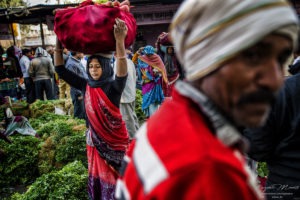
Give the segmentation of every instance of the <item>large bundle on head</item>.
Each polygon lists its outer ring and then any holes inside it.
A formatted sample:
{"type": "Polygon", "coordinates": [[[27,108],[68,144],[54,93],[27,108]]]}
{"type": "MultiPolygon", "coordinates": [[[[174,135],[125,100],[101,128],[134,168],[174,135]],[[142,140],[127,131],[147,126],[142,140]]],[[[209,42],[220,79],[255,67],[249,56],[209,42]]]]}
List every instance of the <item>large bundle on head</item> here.
{"type": "Polygon", "coordinates": [[[156,42],[157,46],[157,48],[158,54],[162,54],[166,53],[166,48],[169,46],[173,46],[173,44],[170,38],[170,35],[166,32],[162,32],[158,37],[156,42]]]}
{"type": "Polygon", "coordinates": [[[128,28],[128,33],[125,42],[125,46],[128,47],[134,42],[137,28],[135,19],[131,13],[129,13],[129,1],[127,0],[121,3],[117,1],[113,2],[108,2],[104,4],[98,4],[89,0],[82,2],[77,8],[58,9],[55,14],[54,26],[54,30],[58,38],[64,47],[65,46],[68,50],[76,51],[88,54],[94,54],[94,53],[114,51],[116,46],[113,31],[113,27],[115,23],[115,19],[119,18],[125,22],[128,28]]]}
{"type": "Polygon", "coordinates": [[[173,44],[170,37],[169,33],[165,32],[163,32],[158,36],[157,41],[158,42],[162,45],[166,46],[170,46],[173,45],[173,44]]]}

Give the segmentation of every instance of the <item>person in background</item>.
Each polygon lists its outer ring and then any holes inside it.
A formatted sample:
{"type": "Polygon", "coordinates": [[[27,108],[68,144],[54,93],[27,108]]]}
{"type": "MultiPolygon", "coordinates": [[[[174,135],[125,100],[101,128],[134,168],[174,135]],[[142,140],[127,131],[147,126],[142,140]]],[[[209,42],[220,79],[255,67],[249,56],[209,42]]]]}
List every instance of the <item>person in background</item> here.
{"type": "Polygon", "coordinates": [[[8,66],[8,69],[11,76],[13,76],[13,78],[20,78],[22,77],[22,73],[21,68],[20,66],[18,57],[15,55],[19,53],[16,53],[16,49],[18,49],[14,47],[16,46],[11,46],[6,50],[7,58],[5,60],[4,65],[8,66]]]}
{"type": "MultiPolygon", "coordinates": [[[[13,98],[17,98],[17,88],[18,82],[17,80],[19,76],[18,75],[18,69],[17,64],[19,64],[19,63],[15,55],[14,48],[13,46],[8,49],[8,55],[7,57],[0,67],[0,95],[2,99],[6,96],[8,96],[13,98]]],[[[0,53],[2,53],[1,56],[1,60],[4,53],[4,49],[2,48],[0,53]]]]}
{"type": "Polygon", "coordinates": [[[111,53],[107,58],[105,54],[97,55],[91,55],[87,62],[88,71],[87,69],[88,80],[87,80],[68,70],[64,66],[61,45],[58,40],[56,46],[55,59],[56,71],[60,77],[74,87],[82,91],[84,98],[88,129],[86,133],[87,140],[88,172],[88,191],[89,199],[96,200],[103,199],[114,199],[116,181],[119,176],[118,172],[121,166],[121,162],[129,144],[129,138],[127,130],[119,109],[121,95],[126,83],[127,75],[127,65],[125,47],[124,41],[128,31],[125,22],[117,18],[113,30],[116,43],[117,60],[116,67],[116,74],[114,79],[113,77],[114,73],[111,64],[111,53]]]}
{"type": "MultiPolygon", "coordinates": [[[[249,128],[244,131],[244,135],[250,140],[250,147],[249,156],[254,160],[267,163],[269,174],[268,173],[265,189],[266,195],[268,200],[275,199],[281,199],[285,200],[296,199],[300,199],[300,177],[299,173],[300,169],[300,163],[299,159],[300,147],[300,107],[299,103],[300,99],[300,61],[297,61],[291,66],[289,72],[293,75],[286,78],[284,85],[276,99],[272,107],[272,109],[268,117],[267,122],[264,126],[257,128],[249,128]]],[[[294,54],[300,53],[298,49],[294,54]]]]}
{"type": "MultiPolygon", "coordinates": [[[[59,99],[70,99],[70,85],[65,82],[64,80],[59,77],[59,86],[58,84],[59,90],[59,99]]],[[[65,65],[66,63],[69,58],[70,57],[69,52],[67,48],[63,48],[63,58],[65,65]]]]}
{"type": "Polygon", "coordinates": [[[168,84],[163,84],[163,89],[165,97],[171,97],[172,93],[172,90],[175,83],[181,76],[182,72],[180,71],[181,67],[176,57],[174,47],[172,46],[167,46],[165,50],[166,52],[164,55],[164,59],[163,59],[166,70],[167,75],[168,79],[168,84]]]}
{"type": "Polygon", "coordinates": [[[3,65],[3,57],[2,56],[5,52],[2,46],[0,44],[0,67],[4,66],[3,65]]]}
{"type": "MultiPolygon", "coordinates": [[[[80,60],[83,58],[83,53],[71,51],[71,55],[67,61],[65,67],[66,65],[66,68],[79,76],[85,79],[88,79],[88,77],[84,68],[80,60]]],[[[74,108],[74,117],[81,119],[85,119],[83,95],[81,91],[71,86],[70,94],[71,94],[72,101],[74,108]]]]}
{"type": "Polygon", "coordinates": [[[35,57],[31,62],[31,64],[29,70],[29,74],[31,78],[33,78],[35,89],[36,99],[44,100],[44,92],[46,95],[47,100],[53,100],[54,98],[52,83],[51,78],[53,77],[54,73],[54,68],[50,55],[43,48],[39,47],[38,47],[35,52],[35,57]]]}
{"type": "Polygon", "coordinates": [[[298,17],[287,1],[279,0],[250,0],[246,1],[194,0],[185,0],[178,9],[170,25],[170,33],[179,62],[184,66],[186,80],[177,82],[173,90],[172,100],[164,102],[158,111],[146,121],[136,134],[136,140],[125,159],[121,174],[122,179],[118,181],[116,195],[117,199],[190,199],[213,200],[248,200],[265,199],[255,177],[247,166],[244,155],[247,148],[247,143],[241,132],[243,127],[259,127],[265,123],[273,102],[284,81],[283,66],[296,46],[299,27],[298,17]]]}
{"type": "MultiPolygon", "coordinates": [[[[294,52],[293,57],[293,59],[291,63],[293,63],[288,66],[288,72],[292,75],[293,75],[297,74],[300,70],[300,47],[298,47],[298,49],[294,52]]],[[[300,45],[300,38],[298,44],[300,45]]]]}
{"type": "MultiPolygon", "coordinates": [[[[54,76],[52,78],[53,89],[54,99],[58,99],[59,97],[59,89],[58,87],[59,81],[57,73],[54,73],[54,76]]],[[[48,46],[47,52],[51,57],[53,65],[54,65],[54,47],[50,46],[49,48],[48,46]]]]}
{"type": "Polygon", "coordinates": [[[29,75],[30,59],[29,59],[31,55],[31,51],[28,49],[23,49],[22,52],[23,55],[20,60],[20,64],[23,75],[25,87],[25,94],[27,103],[31,104],[32,103],[35,101],[35,86],[33,80],[29,75]]]}
{"type": "MultiPolygon", "coordinates": [[[[120,102],[120,111],[122,115],[122,118],[125,122],[129,135],[131,139],[135,137],[134,136],[139,127],[139,124],[138,119],[135,112],[136,89],[136,73],[135,66],[131,59],[128,58],[129,54],[130,55],[128,50],[126,50],[127,56],[126,60],[127,60],[128,75],[125,87],[122,94],[120,102]]],[[[113,67],[114,65],[114,70],[116,73],[116,62],[115,60],[113,67]]]]}
{"type": "Polygon", "coordinates": [[[147,45],[147,46],[138,50],[133,57],[133,62],[137,64],[137,66],[141,72],[142,76],[142,109],[148,119],[156,111],[164,100],[164,96],[162,88],[162,84],[163,80],[167,85],[168,83],[167,76],[164,64],[160,57],[155,53],[154,49],[151,45],[147,45]]]}
{"type": "Polygon", "coordinates": [[[17,84],[18,84],[16,80],[10,75],[8,71],[7,66],[3,65],[4,66],[0,67],[0,96],[2,99],[7,96],[14,98],[17,98],[17,84]]]}
{"type": "Polygon", "coordinates": [[[88,56],[87,56],[83,54],[83,56],[80,61],[83,67],[84,67],[84,71],[86,71],[87,67],[87,62],[88,56]]]}

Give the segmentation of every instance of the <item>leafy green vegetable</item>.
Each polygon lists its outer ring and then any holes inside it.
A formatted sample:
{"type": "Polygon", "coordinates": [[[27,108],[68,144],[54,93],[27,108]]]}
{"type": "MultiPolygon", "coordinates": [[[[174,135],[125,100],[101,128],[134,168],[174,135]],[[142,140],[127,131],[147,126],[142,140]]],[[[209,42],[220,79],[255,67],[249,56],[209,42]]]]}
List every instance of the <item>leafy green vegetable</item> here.
{"type": "Polygon", "coordinates": [[[146,117],[143,111],[142,110],[142,94],[141,90],[136,90],[136,98],[135,103],[136,101],[135,111],[138,118],[140,124],[142,124],[146,119],[146,117]]]}
{"type": "Polygon", "coordinates": [[[269,170],[268,172],[267,164],[264,162],[258,162],[258,165],[257,170],[258,176],[263,177],[264,177],[268,176],[269,170]]]}
{"type": "Polygon", "coordinates": [[[77,200],[88,199],[87,192],[87,179],[88,177],[87,170],[84,166],[80,161],[75,161],[65,166],[62,170],[58,171],[54,171],[48,174],[45,174],[38,178],[29,188],[26,193],[22,194],[22,195],[17,193],[12,196],[10,200],[33,200],[48,199],[55,200],[62,199],[62,200],[66,199],[77,200]]]}
{"type": "Polygon", "coordinates": [[[12,144],[5,143],[4,141],[0,140],[0,149],[2,149],[4,153],[4,157],[0,163],[0,188],[5,188],[9,186],[20,184],[25,184],[31,182],[39,176],[38,169],[38,155],[40,139],[30,136],[14,135],[9,138],[12,140],[12,144]]]}
{"type": "Polygon", "coordinates": [[[70,136],[64,137],[58,145],[57,144],[56,151],[55,160],[60,163],[67,163],[71,162],[75,160],[80,160],[87,168],[87,164],[86,147],[85,142],[86,140],[85,135],[78,135],[74,136],[70,136]]]}

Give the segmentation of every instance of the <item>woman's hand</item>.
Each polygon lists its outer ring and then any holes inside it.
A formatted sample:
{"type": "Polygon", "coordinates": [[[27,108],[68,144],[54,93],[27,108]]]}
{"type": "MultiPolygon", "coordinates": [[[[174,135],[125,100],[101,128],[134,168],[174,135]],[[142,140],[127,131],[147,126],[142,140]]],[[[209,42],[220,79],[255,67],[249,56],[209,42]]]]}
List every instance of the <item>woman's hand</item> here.
{"type": "Polygon", "coordinates": [[[114,36],[117,42],[118,41],[124,41],[127,35],[128,29],[124,21],[118,18],[116,18],[114,28],[114,36]]]}
{"type": "Polygon", "coordinates": [[[143,52],[144,48],[145,47],[140,47],[137,52],[139,55],[143,52]]]}

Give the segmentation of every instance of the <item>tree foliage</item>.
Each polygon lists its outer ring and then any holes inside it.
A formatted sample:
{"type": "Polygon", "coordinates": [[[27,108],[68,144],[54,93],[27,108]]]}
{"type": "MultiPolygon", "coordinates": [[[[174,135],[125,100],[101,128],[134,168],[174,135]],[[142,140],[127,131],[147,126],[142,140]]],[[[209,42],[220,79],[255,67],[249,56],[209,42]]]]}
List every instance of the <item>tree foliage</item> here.
{"type": "Polygon", "coordinates": [[[0,8],[10,8],[15,7],[24,6],[27,4],[22,0],[1,0],[0,3],[0,8]]]}

